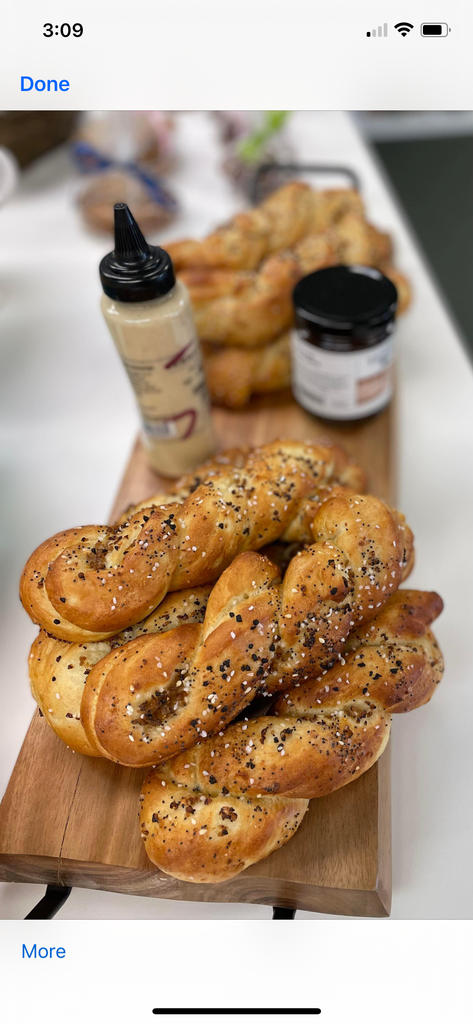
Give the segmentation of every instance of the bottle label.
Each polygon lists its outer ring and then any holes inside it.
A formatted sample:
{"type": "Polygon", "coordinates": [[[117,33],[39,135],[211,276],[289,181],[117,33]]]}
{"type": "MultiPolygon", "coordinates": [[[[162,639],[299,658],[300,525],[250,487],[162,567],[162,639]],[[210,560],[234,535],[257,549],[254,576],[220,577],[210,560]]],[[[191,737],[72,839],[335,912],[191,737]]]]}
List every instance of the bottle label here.
{"type": "Polygon", "coordinates": [[[198,411],[194,408],[190,408],[172,416],[151,419],[143,418],[143,428],[150,438],[162,440],[169,440],[177,438],[186,439],[193,434],[198,415],[198,411]]]}
{"type": "Polygon", "coordinates": [[[210,404],[206,386],[199,343],[196,336],[171,356],[157,352],[152,359],[140,359],[121,356],[139,403],[144,430],[150,440],[161,441],[186,440],[205,425],[210,415],[210,404]],[[173,412],[177,405],[179,412],[173,412]]]}
{"type": "Polygon", "coordinates": [[[388,402],[392,394],[393,380],[394,340],[392,335],[376,345],[358,352],[333,352],[322,349],[306,341],[298,331],[292,331],[292,382],[294,395],[299,404],[314,414],[342,420],[362,418],[378,411],[388,402]]]}

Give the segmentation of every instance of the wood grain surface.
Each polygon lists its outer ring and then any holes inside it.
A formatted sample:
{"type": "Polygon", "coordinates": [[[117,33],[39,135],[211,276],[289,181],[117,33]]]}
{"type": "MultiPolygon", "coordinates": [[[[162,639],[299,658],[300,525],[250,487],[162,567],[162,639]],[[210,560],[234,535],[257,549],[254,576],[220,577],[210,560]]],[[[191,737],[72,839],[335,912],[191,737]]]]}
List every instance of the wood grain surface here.
{"type": "MultiPolygon", "coordinates": [[[[165,875],[148,862],[138,830],[138,801],[144,770],[124,768],[106,760],[89,758],[73,753],[55,736],[44,719],[35,714],[24,742],[0,809],[0,878],[12,881],[49,882],[149,896],[194,901],[263,903],[334,914],[362,916],[386,916],[390,910],[391,881],[389,747],[377,764],[356,781],[327,797],[312,801],[303,823],[291,842],[228,882],[208,885],[185,883],[165,875]]],[[[395,496],[394,407],[356,426],[326,424],[301,410],[287,393],[275,400],[261,399],[245,411],[214,410],[214,418],[220,448],[246,443],[257,444],[284,437],[303,439],[330,438],[339,442],[364,465],[369,475],[369,491],[392,502],[395,496]]],[[[138,440],[126,470],[110,517],[113,521],[127,506],[161,491],[172,490],[172,484],[157,477],[147,464],[145,450],[138,440]]]]}

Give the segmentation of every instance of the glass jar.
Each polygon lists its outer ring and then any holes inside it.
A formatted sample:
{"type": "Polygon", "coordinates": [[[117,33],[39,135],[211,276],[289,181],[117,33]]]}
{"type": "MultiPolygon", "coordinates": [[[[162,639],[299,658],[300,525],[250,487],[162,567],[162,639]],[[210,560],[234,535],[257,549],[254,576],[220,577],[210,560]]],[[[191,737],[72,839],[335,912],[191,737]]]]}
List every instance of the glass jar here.
{"type": "Polygon", "coordinates": [[[387,405],[393,395],[394,331],[397,300],[396,287],[377,269],[361,266],[336,266],[317,271],[303,278],[294,289],[295,327],[292,336],[292,385],[295,398],[302,407],[321,418],[344,421],[361,419],[376,413],[387,405]]]}

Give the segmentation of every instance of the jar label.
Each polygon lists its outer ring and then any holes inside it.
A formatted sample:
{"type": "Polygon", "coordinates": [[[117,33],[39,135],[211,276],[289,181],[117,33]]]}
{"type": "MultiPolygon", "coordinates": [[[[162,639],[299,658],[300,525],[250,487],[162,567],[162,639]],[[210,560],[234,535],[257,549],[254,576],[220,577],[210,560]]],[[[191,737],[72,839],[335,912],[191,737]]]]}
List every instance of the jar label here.
{"type": "Polygon", "coordinates": [[[333,352],[322,349],[308,342],[295,330],[292,334],[292,383],[294,395],[299,404],[314,414],[342,420],[362,418],[376,412],[384,406],[392,395],[392,368],[394,356],[394,340],[392,335],[376,345],[358,352],[333,352]]]}

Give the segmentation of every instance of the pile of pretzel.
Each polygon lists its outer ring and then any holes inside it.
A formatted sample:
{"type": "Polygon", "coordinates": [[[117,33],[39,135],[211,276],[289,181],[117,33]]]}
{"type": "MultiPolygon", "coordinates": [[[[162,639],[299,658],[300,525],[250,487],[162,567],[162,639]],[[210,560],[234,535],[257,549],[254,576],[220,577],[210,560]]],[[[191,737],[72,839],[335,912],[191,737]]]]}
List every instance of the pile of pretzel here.
{"type": "Polygon", "coordinates": [[[53,731],[75,751],[133,767],[150,766],[141,797],[141,833],[150,859],[165,872],[187,881],[212,882],[228,879],[286,842],[300,825],[311,798],[325,795],[357,778],[375,762],[387,744],[392,714],[416,708],[429,700],[442,674],[442,658],[429,627],[443,607],[437,594],[398,589],[413,564],[413,536],[402,515],[377,498],[364,494],[364,472],[335,445],[284,441],[247,451],[231,451],[180,482],[173,496],[159,495],[132,509],[115,525],[66,530],[42,544],[28,560],[21,581],[22,604],[41,629],[29,656],[33,695],[53,731]],[[284,575],[273,559],[277,548],[289,551],[284,575]],[[250,705],[255,697],[267,699],[268,712],[254,714],[250,705]]]}
{"type": "Polygon", "coordinates": [[[316,191],[303,182],[295,181],[280,188],[258,207],[236,215],[230,222],[201,241],[180,241],[166,245],[178,274],[189,289],[198,332],[203,346],[208,386],[214,403],[236,408],[246,405],[253,394],[282,390],[290,385],[290,329],[293,318],[292,292],[301,277],[323,267],[338,264],[361,264],[377,267],[391,279],[398,289],[399,311],[404,311],[410,300],[410,288],[404,276],[392,266],[392,246],[390,238],[367,222],[360,193],[349,189],[316,191]]]}

